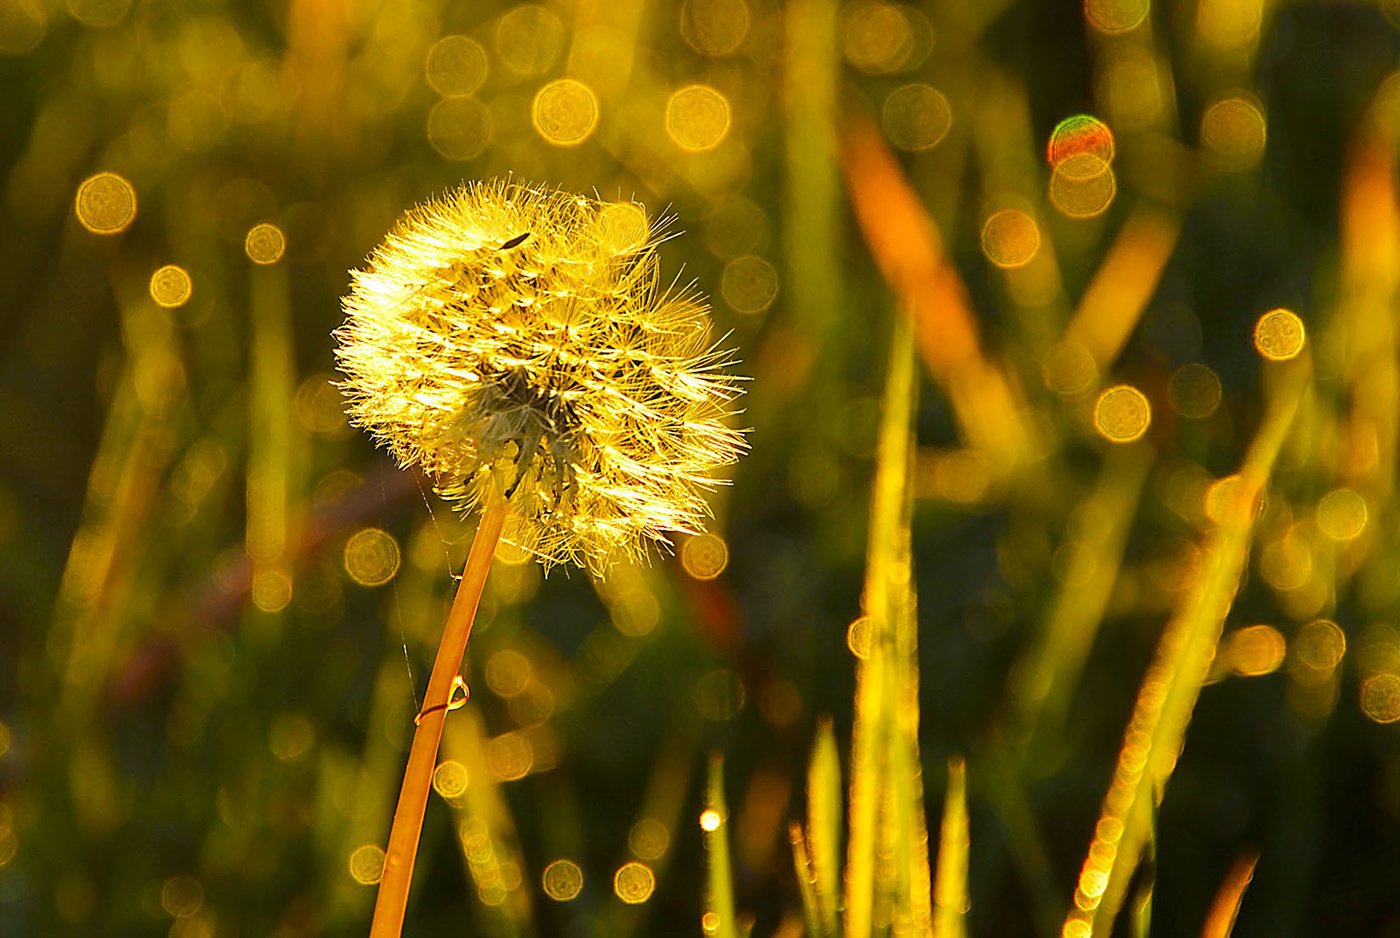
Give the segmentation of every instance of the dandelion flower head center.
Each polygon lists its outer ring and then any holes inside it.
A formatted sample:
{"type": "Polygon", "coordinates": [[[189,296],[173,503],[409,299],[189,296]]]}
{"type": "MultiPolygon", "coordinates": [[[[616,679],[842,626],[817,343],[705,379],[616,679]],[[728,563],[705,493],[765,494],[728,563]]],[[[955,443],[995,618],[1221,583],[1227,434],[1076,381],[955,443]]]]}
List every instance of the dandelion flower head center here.
{"type": "Polygon", "coordinates": [[[409,212],[374,252],[364,270],[355,271],[336,350],[349,414],[405,466],[418,465],[433,476],[439,493],[466,511],[503,496],[510,499],[506,538],[551,564],[572,560],[600,573],[616,560],[642,557],[650,544],[667,544],[667,532],[699,533],[708,510],[702,492],[713,486],[712,471],[733,462],[745,447],[742,436],[727,425],[739,387],[723,370],[732,360],[710,338],[707,308],[691,288],[661,287],[656,236],[639,204],[611,203],[509,180],[471,184],[409,212]]]}

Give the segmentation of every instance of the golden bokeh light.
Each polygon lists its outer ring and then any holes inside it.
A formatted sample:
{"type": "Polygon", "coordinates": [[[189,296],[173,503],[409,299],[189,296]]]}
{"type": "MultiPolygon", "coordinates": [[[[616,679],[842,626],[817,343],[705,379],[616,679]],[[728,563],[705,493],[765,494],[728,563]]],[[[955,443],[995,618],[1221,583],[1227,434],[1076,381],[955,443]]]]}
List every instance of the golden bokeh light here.
{"type": "Polygon", "coordinates": [[[205,896],[202,884],[193,876],[183,874],[171,877],[164,881],[161,891],[161,907],[167,914],[175,918],[186,918],[197,914],[204,904],[205,896]]]}
{"type": "Polygon", "coordinates": [[[1116,443],[1128,443],[1139,439],[1146,433],[1151,421],[1151,408],[1147,398],[1141,391],[1130,385],[1122,384],[1105,389],[1097,398],[1093,412],[1093,424],[1096,431],[1106,440],[1116,443]]]}
{"type": "Polygon", "coordinates": [[[542,874],[542,887],[545,893],[551,900],[559,902],[570,902],[581,893],[584,883],[583,871],[578,864],[570,860],[561,858],[550,862],[545,868],[542,874]]]}
{"type": "Polygon", "coordinates": [[[293,579],[286,571],[272,567],[256,570],[250,587],[249,596],[254,606],[262,612],[277,613],[285,609],[291,602],[293,595],[293,579]]]}
{"type": "MultiPolygon", "coordinates": [[[[1230,474],[1212,482],[1205,488],[1203,510],[1204,516],[1213,523],[1219,524],[1237,507],[1236,503],[1244,494],[1239,486],[1240,478],[1238,474],[1230,474]]],[[[1252,514],[1257,515],[1262,512],[1267,503],[1266,495],[1259,493],[1252,514]]]]}
{"type": "Polygon", "coordinates": [[[1026,212],[1010,208],[997,211],[988,216],[981,229],[981,245],[984,256],[994,265],[1003,269],[1012,269],[1022,267],[1030,262],[1040,247],[1040,231],[1034,219],[1026,212]]]}
{"type": "Polygon", "coordinates": [[[511,9],[499,19],[495,40],[495,51],[507,68],[520,75],[528,77],[544,74],[554,65],[564,48],[566,40],[565,26],[557,15],[545,7],[537,4],[522,4],[511,9]]]}
{"type": "Polygon", "coordinates": [[[702,675],[694,684],[694,700],[697,711],[704,719],[717,722],[733,719],[742,709],[746,701],[746,692],[742,681],[735,672],[726,668],[719,668],[702,675]]]}
{"type": "Polygon", "coordinates": [[[779,285],[777,270],[770,262],[758,256],[748,255],[733,259],[726,264],[721,277],[721,292],[726,303],[737,312],[750,315],[760,313],[769,308],[777,297],[779,285]]]}
{"type": "Polygon", "coordinates": [[[575,79],[565,78],[546,83],[536,94],[532,107],[532,123],[538,133],[548,142],[557,146],[575,146],[584,142],[595,131],[599,118],[599,105],[597,97],[589,86],[575,79]]]}
{"type": "Polygon", "coordinates": [[[149,293],[155,303],[164,308],[177,308],[184,305],[192,296],[192,281],[188,272],[183,268],[173,263],[158,268],[153,274],[149,282],[149,293]]]}
{"type": "Polygon", "coordinates": [[[1199,39],[1205,44],[1223,52],[1230,52],[1250,46],[1257,41],[1263,17],[1263,0],[1200,0],[1196,12],[1196,32],[1199,39]]]}
{"type": "Polygon", "coordinates": [[[1267,541],[1259,552],[1258,566],[1261,577],[1274,589],[1286,592],[1300,589],[1309,583],[1313,570],[1312,552],[1306,538],[1296,528],[1291,528],[1283,536],[1267,541]]]}
{"type": "Polygon", "coordinates": [[[1370,676],[1363,681],[1360,688],[1360,706],[1365,716],[1376,723],[1388,724],[1400,721],[1400,675],[1389,673],[1383,673],[1370,676]]]}
{"type": "Polygon", "coordinates": [[[932,48],[933,32],[927,16],[913,6],[881,0],[857,0],[842,9],[841,46],[845,59],[858,69],[871,74],[889,74],[914,68],[926,58],[932,48]]]}
{"type": "Polygon", "coordinates": [[[488,59],[486,49],[474,39],[461,35],[443,36],[429,48],[425,66],[425,76],[430,86],[438,93],[445,96],[471,95],[484,83],[488,72],[488,59]]]}
{"type": "Polygon", "coordinates": [[[434,771],[432,778],[432,787],[441,796],[446,799],[455,799],[464,794],[468,786],[468,773],[465,766],[460,761],[448,759],[438,764],[434,771]]]}
{"type": "Polygon", "coordinates": [[[248,231],[245,240],[245,251],[250,260],[260,265],[269,265],[277,263],[284,255],[286,248],[285,234],[279,226],[270,222],[263,222],[255,225],[248,231]]]}
{"type": "Polygon", "coordinates": [[[1328,537],[1338,541],[1350,541],[1359,536],[1367,525],[1368,511],[1366,501],[1353,490],[1344,487],[1330,491],[1319,500],[1316,510],[1316,520],[1319,529],[1328,537]]]}
{"type": "Polygon", "coordinates": [[[66,5],[71,15],[84,25],[99,29],[109,28],[119,23],[124,18],[131,6],[131,0],[68,0],[66,5]]]}
{"type": "Polygon", "coordinates": [[[716,89],[707,85],[695,84],[678,89],[669,97],[665,112],[665,127],[668,135],[683,151],[698,152],[714,149],[725,137],[731,126],[731,111],[728,99],[716,89]]]}
{"type": "Polygon", "coordinates": [[[1361,672],[1366,675],[1382,672],[1400,673],[1400,628],[1387,623],[1373,623],[1365,628],[1356,644],[1355,656],[1361,672]]]}
{"type": "Polygon", "coordinates": [[[1061,120],[1052,131],[1047,146],[1047,162],[1052,167],[1058,167],[1068,159],[1083,154],[1089,154],[1105,165],[1113,161],[1116,151],[1114,136],[1107,124],[1098,118],[1087,114],[1078,114],[1061,120]]]}
{"type": "Polygon", "coordinates": [[[946,96],[934,87],[921,83],[910,83],[898,87],[887,96],[881,110],[881,125],[890,142],[900,149],[913,152],[927,150],[937,146],[947,135],[952,125],[952,110],[946,96]]]}
{"type": "Polygon", "coordinates": [[[1106,211],[1116,195],[1117,187],[1116,177],[1109,163],[1095,153],[1086,151],[1072,154],[1054,165],[1049,184],[1048,196],[1055,208],[1067,217],[1077,219],[1096,217],[1106,211]]]}
{"type": "Polygon", "coordinates": [[[766,242],[769,230],[769,220],[763,210],[751,200],[739,195],[728,195],[714,201],[706,215],[702,235],[707,248],[717,257],[727,260],[752,254],[766,242]]]}
{"type": "Polygon", "coordinates": [[[126,230],[135,219],[137,212],[137,195],[134,187],[127,179],[113,172],[100,172],[84,180],[78,188],[75,203],[76,214],[81,224],[89,231],[99,234],[115,234],[126,230]]]}
{"type": "Polygon", "coordinates": [[[750,25],[750,12],[746,0],[685,0],[680,9],[679,25],[682,38],[695,51],[704,55],[717,56],[729,55],[737,51],[748,33],[750,25]]]}
{"type": "Polygon", "coordinates": [[[348,861],[349,873],[356,882],[365,885],[377,884],[382,877],[385,860],[385,852],[378,845],[365,844],[356,848],[351,854],[348,861]]]}
{"type": "Polygon", "coordinates": [[[1261,106],[1250,97],[1235,95],[1211,103],[1203,114],[1201,125],[1201,143],[1216,165],[1231,171],[1247,170],[1258,165],[1264,154],[1267,137],[1267,125],[1261,106]]]}
{"type": "Polygon", "coordinates": [[[493,777],[499,781],[514,781],[526,777],[535,766],[535,750],[528,737],[519,732],[508,732],[492,739],[487,745],[486,756],[487,766],[493,777]]]}
{"type": "Polygon", "coordinates": [[[315,743],[316,735],[315,725],[305,715],[298,713],[284,713],[277,716],[272,722],[269,729],[269,751],[280,761],[292,761],[306,754],[315,743]]]}
{"type": "Polygon", "coordinates": [[[651,896],[655,887],[655,876],[650,867],[641,862],[631,861],[618,868],[614,876],[614,892],[621,901],[628,904],[639,904],[647,901],[651,896]]]}
{"type": "Polygon", "coordinates": [[[3,0],[0,4],[0,55],[22,55],[35,49],[43,39],[47,30],[48,18],[44,5],[36,0],[3,0]]]}
{"type": "Polygon", "coordinates": [[[1051,349],[1042,362],[1042,375],[1046,386],[1059,396],[1069,399],[1079,398],[1087,394],[1094,386],[1099,374],[1098,364],[1089,349],[1081,343],[1071,339],[1058,343],[1051,349]]]}
{"type": "Polygon", "coordinates": [[[933,461],[929,469],[932,477],[925,480],[930,483],[928,493],[957,504],[971,505],[979,502],[986,493],[991,483],[991,467],[986,456],[977,450],[961,449],[943,454],[933,461]]]}
{"type": "Polygon", "coordinates": [[[489,142],[492,134],[492,122],[490,113],[480,101],[470,97],[448,97],[438,102],[429,112],[426,128],[428,140],[435,150],[444,158],[456,161],[468,160],[480,155],[489,142]]]}
{"type": "Polygon", "coordinates": [[[492,691],[503,698],[512,698],[524,692],[533,678],[533,667],[529,658],[518,650],[508,648],[494,653],[488,658],[485,669],[485,680],[492,691]]]}
{"type": "Polygon", "coordinates": [[[1264,314],[1257,320],[1253,333],[1253,345],[1260,355],[1269,361],[1284,361],[1297,357],[1303,349],[1306,334],[1303,321],[1295,312],[1282,308],[1277,308],[1264,314]]]}
{"type": "Polygon", "coordinates": [[[727,567],[729,559],[728,546],[724,539],[711,532],[688,539],[681,550],[682,566],[690,576],[698,580],[711,580],[719,576],[727,567]]]}
{"type": "Polygon", "coordinates": [[[1173,408],[1180,416],[1190,419],[1204,419],[1215,413],[1221,401],[1222,389],[1220,379],[1212,369],[1201,363],[1194,363],[1183,366],[1172,374],[1169,384],[1169,398],[1173,408]]]}
{"type": "Polygon", "coordinates": [[[1104,33],[1115,34],[1127,32],[1139,26],[1147,16],[1150,6],[1149,0],[1085,0],[1084,8],[1086,17],[1093,27],[1104,33]]]}
{"type": "Polygon", "coordinates": [[[372,587],[382,586],[392,580],[397,573],[401,562],[401,554],[398,542],[392,535],[382,529],[370,527],[358,531],[347,540],[344,552],[344,565],[347,573],[354,582],[361,586],[372,587]]]}
{"type": "Polygon", "coordinates": [[[1290,668],[1291,672],[1305,683],[1316,683],[1329,678],[1340,663],[1345,654],[1347,645],[1345,635],[1336,623],[1326,619],[1319,619],[1308,623],[1300,628],[1290,647],[1296,666],[1290,668]]]}
{"type": "Polygon", "coordinates": [[[348,427],[341,393],[334,383],[335,378],[325,373],[316,373],[305,378],[298,387],[295,399],[295,408],[298,419],[304,428],[310,432],[326,436],[336,436],[344,434],[348,427]]]}
{"type": "Polygon", "coordinates": [[[1274,672],[1281,666],[1286,654],[1286,642],[1279,630],[1267,625],[1254,625],[1235,630],[1224,642],[1224,658],[1231,670],[1242,676],[1259,676],[1274,672]]]}
{"type": "Polygon", "coordinates": [[[643,818],[635,823],[629,831],[628,841],[631,852],[639,859],[645,861],[656,861],[665,855],[670,845],[670,833],[668,827],[660,821],[652,818],[643,818]]]}
{"type": "Polygon", "coordinates": [[[861,616],[850,623],[847,629],[846,638],[846,643],[849,650],[855,657],[864,660],[869,658],[873,636],[873,622],[868,616],[861,616]]]}
{"type": "Polygon", "coordinates": [[[699,817],[699,825],[704,832],[711,833],[717,831],[721,826],[723,819],[719,812],[713,809],[706,809],[699,817]]]}

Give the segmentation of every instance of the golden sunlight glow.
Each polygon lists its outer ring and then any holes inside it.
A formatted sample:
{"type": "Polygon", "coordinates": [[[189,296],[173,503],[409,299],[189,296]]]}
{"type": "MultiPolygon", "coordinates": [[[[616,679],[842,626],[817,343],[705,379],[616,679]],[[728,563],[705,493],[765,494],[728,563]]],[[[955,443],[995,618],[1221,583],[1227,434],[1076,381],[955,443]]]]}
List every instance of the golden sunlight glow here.
{"type": "Polygon", "coordinates": [[[277,263],[284,255],[286,247],[286,238],[281,228],[270,222],[263,222],[253,226],[248,232],[245,239],[245,251],[250,260],[260,265],[269,265],[277,263]]]}
{"type": "Polygon", "coordinates": [[[434,771],[432,778],[432,787],[441,796],[446,799],[454,799],[464,794],[468,786],[468,773],[465,767],[461,762],[454,760],[445,760],[438,765],[434,771]]]}
{"type": "Polygon", "coordinates": [[[1151,421],[1151,407],[1145,395],[1135,387],[1124,384],[1105,389],[1099,396],[1095,404],[1093,415],[1094,428],[1104,439],[1116,443],[1128,443],[1139,439],[1146,433],[1151,421]]]}
{"type": "Polygon", "coordinates": [[[1256,323],[1253,334],[1253,344],[1261,356],[1270,361],[1282,361],[1294,358],[1301,352],[1305,341],[1305,329],[1303,321],[1295,312],[1282,308],[1277,308],[1262,315],[1256,323]]]}
{"type": "Polygon", "coordinates": [[[486,147],[492,135],[492,126],[490,114],[482,103],[471,97],[448,97],[438,102],[429,112],[426,129],[429,142],[440,155],[447,159],[458,161],[471,159],[479,155],[486,147]]]}
{"type": "Polygon", "coordinates": [[[476,39],[460,35],[449,35],[441,38],[429,49],[425,66],[425,76],[430,86],[441,95],[448,96],[473,94],[485,81],[488,71],[487,51],[476,39]]]}
{"type": "Polygon", "coordinates": [[[712,809],[707,809],[699,816],[699,824],[702,830],[708,833],[712,833],[718,830],[722,823],[722,818],[719,812],[712,809]]]}
{"type": "Polygon", "coordinates": [[[750,13],[746,0],[685,0],[679,12],[679,26],[682,38],[693,49],[702,55],[723,56],[733,54],[744,41],[750,26],[750,13]]]}
{"type": "Polygon", "coordinates": [[[1232,171],[1246,170],[1258,165],[1264,154],[1267,132],[1265,117],[1257,101],[1248,96],[1234,95],[1214,102],[1204,112],[1201,125],[1201,143],[1219,167],[1232,171]]]}
{"type": "Polygon", "coordinates": [[[1230,668],[1240,676],[1257,676],[1272,673],[1280,667],[1286,655],[1286,643],[1282,633],[1268,625],[1253,625],[1233,631],[1224,641],[1224,658],[1230,668]]]}
{"type": "Polygon", "coordinates": [[[1222,389],[1219,377],[1209,366],[1199,363],[1193,363],[1182,367],[1172,374],[1169,385],[1169,397],[1174,410],[1182,417],[1190,419],[1204,419],[1215,413],[1221,401],[1222,389]]]}
{"type": "Polygon", "coordinates": [[[1104,33],[1115,34],[1129,31],[1141,24],[1148,14],[1150,5],[1148,0],[1086,0],[1084,7],[1086,17],[1093,27],[1104,33]]]}
{"type": "Polygon", "coordinates": [[[534,98],[532,109],[532,123],[538,133],[548,142],[557,146],[574,146],[582,143],[593,133],[599,121],[599,104],[597,96],[589,86],[575,79],[567,78],[550,82],[542,87],[534,98]]]}
{"type": "Polygon", "coordinates": [[[546,866],[542,875],[542,886],[545,893],[549,898],[557,902],[568,902],[576,898],[581,892],[584,882],[583,873],[579,865],[569,859],[556,859],[546,866]]]}
{"type": "Polygon", "coordinates": [[[946,136],[951,128],[952,114],[951,106],[943,93],[930,85],[921,83],[913,83],[900,86],[887,96],[881,109],[881,126],[889,140],[898,148],[913,152],[928,150],[938,145],[946,136]]]}
{"type": "Polygon", "coordinates": [[[981,245],[983,253],[992,264],[1003,269],[1019,268],[1029,263],[1040,247],[1040,232],[1035,220],[1025,212],[1010,208],[997,211],[988,216],[981,230],[981,245]]]}
{"type": "Polygon", "coordinates": [[[698,580],[711,580],[719,576],[728,565],[729,557],[728,546],[724,539],[712,533],[708,533],[691,538],[685,542],[681,552],[681,561],[683,567],[689,575],[698,580]]]}
{"type": "Polygon", "coordinates": [[[630,829],[628,839],[629,849],[639,859],[645,861],[655,861],[665,855],[670,845],[670,834],[666,825],[660,821],[652,818],[643,818],[635,823],[630,829]]]}
{"type": "Polygon", "coordinates": [[[730,129],[731,117],[730,105],[726,97],[717,90],[707,85],[696,84],[677,89],[668,100],[665,113],[665,126],[668,136],[683,150],[697,152],[713,149],[724,139],[730,129]]]}
{"type": "Polygon", "coordinates": [[[192,295],[192,281],[188,272],[183,268],[174,264],[169,264],[156,269],[149,282],[149,292],[154,302],[165,308],[177,308],[185,304],[192,295]]]}
{"type": "Polygon", "coordinates": [[[1388,724],[1400,721],[1400,675],[1392,673],[1382,673],[1366,678],[1362,683],[1360,690],[1360,705],[1364,715],[1376,723],[1388,724]]]}
{"type": "Polygon", "coordinates": [[[1367,525],[1368,511],[1365,500],[1356,492],[1347,488],[1339,488],[1329,492],[1319,500],[1316,510],[1317,527],[1328,537],[1338,541],[1350,541],[1359,536],[1367,525]]]}
{"type": "Polygon", "coordinates": [[[614,876],[614,893],[626,904],[639,904],[649,900],[655,888],[655,876],[650,867],[643,863],[632,861],[620,866],[614,876]]]}
{"type": "Polygon", "coordinates": [[[115,234],[126,230],[135,219],[137,212],[137,196],[133,185],[123,177],[113,172],[102,172],[85,179],[78,188],[75,203],[76,214],[81,224],[89,231],[99,234],[115,234]]]}
{"type": "Polygon", "coordinates": [[[599,211],[596,227],[601,247],[616,255],[630,254],[643,248],[652,236],[649,220],[643,207],[635,202],[621,201],[602,204],[599,211]]]}
{"type": "Polygon", "coordinates": [[[359,884],[370,885],[378,883],[382,877],[386,853],[378,845],[365,844],[356,848],[349,857],[348,866],[351,877],[359,884]]]}
{"type": "Polygon", "coordinates": [[[400,567],[401,553],[397,540],[390,534],[382,529],[370,527],[358,531],[348,539],[344,552],[344,564],[347,573],[354,582],[361,586],[372,587],[382,586],[392,580],[400,567]]]}

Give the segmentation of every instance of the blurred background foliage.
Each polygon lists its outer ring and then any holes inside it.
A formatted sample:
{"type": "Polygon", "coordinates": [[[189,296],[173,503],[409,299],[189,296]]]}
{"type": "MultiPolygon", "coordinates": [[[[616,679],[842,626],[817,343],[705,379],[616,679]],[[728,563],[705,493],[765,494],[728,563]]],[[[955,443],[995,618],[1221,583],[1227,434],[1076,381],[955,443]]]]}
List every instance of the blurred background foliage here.
{"type": "Polygon", "coordinates": [[[1400,528],[1394,499],[1397,381],[1395,143],[1400,114],[1396,4],[1278,2],[755,0],[484,2],[0,0],[0,934],[349,935],[365,929],[413,713],[471,529],[343,422],[329,339],[348,277],[404,209],[463,180],[505,174],[643,203],[674,219],[662,260],[713,296],[716,325],[743,357],[752,451],[715,501],[714,535],[679,541],[677,555],[596,584],[580,572],[543,579],[526,557],[499,555],[465,667],[472,701],[450,718],[406,933],[674,934],[699,929],[706,870],[699,816],[709,751],[724,752],[736,908],[757,934],[800,933],[802,904],[785,833],[806,810],[806,765],[823,715],[832,715],[843,762],[849,753],[879,403],[895,316],[912,315],[921,362],[912,520],[926,796],[936,818],[949,756],[967,756],[971,935],[1052,934],[1091,883],[1082,867],[1142,679],[1164,624],[1216,558],[1208,549],[1222,489],[1272,406],[1295,395],[1244,577],[1210,670],[1150,841],[1153,934],[1198,934],[1221,882],[1257,853],[1236,935],[1400,935],[1400,528]]]}

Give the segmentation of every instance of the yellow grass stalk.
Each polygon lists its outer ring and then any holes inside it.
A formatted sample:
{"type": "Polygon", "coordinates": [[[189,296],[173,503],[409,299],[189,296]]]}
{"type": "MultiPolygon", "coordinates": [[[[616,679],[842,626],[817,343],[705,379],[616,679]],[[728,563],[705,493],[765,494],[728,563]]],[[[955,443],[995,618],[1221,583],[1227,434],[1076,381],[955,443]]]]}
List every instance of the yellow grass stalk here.
{"type": "Polygon", "coordinates": [[[1260,501],[1280,449],[1311,377],[1306,358],[1279,366],[1278,384],[1270,389],[1269,407],[1244,459],[1228,505],[1202,546],[1202,570],[1163,632],[1156,654],[1142,684],[1095,831],[1077,881],[1072,908],[1063,925],[1063,938],[1107,937],[1124,898],[1130,877],[1138,865],[1151,827],[1154,809],[1175,766],[1195,704],[1207,676],[1226,617],[1240,583],[1260,501]]]}
{"type": "Polygon", "coordinates": [[[812,755],[808,779],[808,823],[806,844],[809,861],[809,875],[819,929],[815,934],[835,937],[839,932],[837,909],[840,893],[841,814],[842,807],[839,757],[830,719],[823,719],[820,724],[812,755]]]}
{"type": "Polygon", "coordinates": [[[424,814],[443,729],[476,612],[507,511],[507,503],[502,499],[488,506],[480,520],[459,586],[440,642],[417,723],[393,821],[371,927],[371,938],[395,938],[401,931],[424,814]]]}
{"type": "MultiPolygon", "coordinates": [[[[863,610],[869,620],[869,641],[858,664],[849,806],[850,816],[846,874],[845,935],[854,938],[871,934],[878,894],[890,894],[893,884],[878,877],[882,825],[892,822],[895,793],[890,775],[893,759],[906,771],[917,765],[917,679],[913,656],[913,600],[908,525],[912,448],[911,427],[915,389],[912,327],[907,317],[896,318],[878,438],[863,610]],[[902,756],[894,754],[894,735],[903,735],[902,756]]],[[[911,895],[920,890],[906,880],[894,902],[912,910],[911,895]]],[[[917,828],[911,827],[899,834],[920,843],[917,828]]]]}
{"type": "Polygon", "coordinates": [[[948,762],[948,784],[942,819],[934,890],[933,938],[962,938],[966,935],[965,915],[968,904],[968,858],[970,843],[969,825],[966,801],[966,765],[961,757],[953,757],[948,762]]]}
{"type": "Polygon", "coordinates": [[[717,754],[711,758],[708,772],[706,806],[702,826],[708,859],[708,884],[705,906],[705,933],[720,938],[737,938],[732,879],[732,867],[727,833],[728,827],[728,813],[723,787],[723,757],[717,754]]]}

